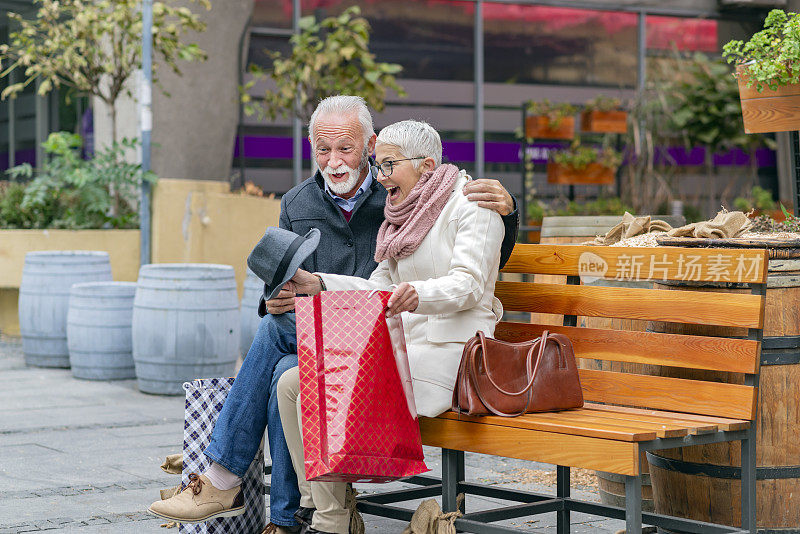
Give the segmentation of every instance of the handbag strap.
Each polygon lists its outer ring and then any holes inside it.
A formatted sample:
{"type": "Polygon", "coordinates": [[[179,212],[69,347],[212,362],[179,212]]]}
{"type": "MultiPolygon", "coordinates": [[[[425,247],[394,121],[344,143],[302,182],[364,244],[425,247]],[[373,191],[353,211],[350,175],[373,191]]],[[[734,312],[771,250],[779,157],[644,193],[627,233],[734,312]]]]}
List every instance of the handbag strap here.
{"type": "Polygon", "coordinates": [[[477,334],[481,342],[480,345],[476,345],[471,352],[471,363],[469,371],[472,373],[473,381],[477,395],[486,408],[495,415],[503,417],[514,417],[522,415],[526,413],[530,405],[532,398],[532,388],[536,374],[536,369],[544,351],[548,339],[548,331],[544,331],[540,339],[539,339],[532,344],[526,355],[526,373],[528,381],[525,387],[518,392],[511,392],[507,391],[498,385],[491,376],[486,358],[486,349],[485,336],[481,330],[477,334]],[[489,402],[481,392],[477,379],[477,352],[480,347],[482,354],[482,359],[486,372],[486,376],[493,387],[504,395],[513,397],[520,396],[527,393],[528,397],[525,407],[518,413],[505,413],[498,409],[489,402]],[[538,354],[536,358],[536,364],[533,366],[533,356],[534,352],[537,348],[538,343],[538,354]]]}

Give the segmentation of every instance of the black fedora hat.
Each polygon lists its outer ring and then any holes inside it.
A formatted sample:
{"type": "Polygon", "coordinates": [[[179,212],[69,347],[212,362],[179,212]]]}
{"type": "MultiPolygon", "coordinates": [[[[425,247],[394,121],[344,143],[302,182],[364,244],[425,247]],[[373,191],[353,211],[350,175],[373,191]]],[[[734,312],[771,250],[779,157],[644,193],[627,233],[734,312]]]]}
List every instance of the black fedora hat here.
{"type": "Polygon", "coordinates": [[[265,282],[265,291],[264,296],[267,301],[276,297],[283,285],[291,279],[305,259],[311,255],[317,247],[320,239],[320,231],[313,227],[304,237],[290,231],[276,227],[269,227],[251,252],[247,259],[247,265],[259,278],[265,282]]]}

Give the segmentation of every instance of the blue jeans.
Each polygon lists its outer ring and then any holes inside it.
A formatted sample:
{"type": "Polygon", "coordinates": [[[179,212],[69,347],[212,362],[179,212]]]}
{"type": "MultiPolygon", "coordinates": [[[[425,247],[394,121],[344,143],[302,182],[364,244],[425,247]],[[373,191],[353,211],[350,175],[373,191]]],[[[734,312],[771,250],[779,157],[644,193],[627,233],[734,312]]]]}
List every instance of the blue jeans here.
{"type": "Polygon", "coordinates": [[[294,512],[299,508],[300,495],[295,474],[282,428],[275,394],[278,378],[286,370],[297,365],[297,348],[295,318],[294,312],[280,315],[267,315],[262,319],[251,346],[216,422],[209,445],[204,452],[208,458],[240,477],[244,477],[257,452],[266,427],[272,460],[270,503],[270,521],[280,526],[295,526],[294,512]]]}

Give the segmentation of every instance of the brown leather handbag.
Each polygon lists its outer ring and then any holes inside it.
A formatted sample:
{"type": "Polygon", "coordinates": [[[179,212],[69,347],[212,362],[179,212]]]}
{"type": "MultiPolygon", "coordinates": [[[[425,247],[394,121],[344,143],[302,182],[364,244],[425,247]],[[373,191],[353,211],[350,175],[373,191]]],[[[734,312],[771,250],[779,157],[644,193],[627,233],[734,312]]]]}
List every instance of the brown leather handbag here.
{"type": "Polygon", "coordinates": [[[453,394],[452,409],[457,412],[472,415],[485,415],[492,414],[505,417],[515,417],[526,413],[555,411],[583,407],[583,398],[572,343],[566,335],[544,332],[540,338],[520,343],[511,343],[486,337],[481,330],[467,342],[464,349],[453,394]]]}

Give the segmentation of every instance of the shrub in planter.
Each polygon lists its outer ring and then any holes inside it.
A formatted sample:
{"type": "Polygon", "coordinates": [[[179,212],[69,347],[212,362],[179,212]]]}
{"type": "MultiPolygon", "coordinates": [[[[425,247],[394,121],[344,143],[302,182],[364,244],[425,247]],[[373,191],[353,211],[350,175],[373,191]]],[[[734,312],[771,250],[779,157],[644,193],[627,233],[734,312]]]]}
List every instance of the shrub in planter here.
{"type": "Polygon", "coordinates": [[[155,174],[142,172],[140,165],[128,163],[124,160],[125,152],[136,148],[138,141],[125,139],[97,152],[92,160],[83,160],[80,156],[82,141],[80,136],[65,132],[57,132],[49,135],[43,146],[48,157],[41,169],[36,172],[29,164],[22,164],[6,171],[12,178],[28,180],[27,185],[13,184],[6,188],[6,193],[0,201],[0,224],[7,228],[51,228],[58,229],[121,228],[138,228],[139,186],[143,180],[155,182],[155,174]],[[15,205],[19,213],[16,218],[11,216],[15,205]]]}
{"type": "Polygon", "coordinates": [[[615,174],[622,162],[622,157],[620,153],[609,147],[600,149],[592,147],[585,147],[576,143],[568,149],[559,151],[551,151],[547,169],[548,183],[567,184],[613,184],[615,180],[615,174]]]}
{"type": "Polygon", "coordinates": [[[751,217],[755,217],[763,215],[769,215],[773,220],[782,221],[785,217],[781,209],[779,209],[778,203],[773,200],[771,191],[757,186],[752,188],[748,197],[737,197],[733,203],[735,209],[746,213],[751,217]]]}
{"type": "Polygon", "coordinates": [[[525,128],[525,136],[529,138],[556,139],[573,139],[575,134],[575,115],[578,107],[568,103],[552,103],[547,100],[535,102],[528,102],[527,107],[527,114],[525,128]]]}
{"type": "Polygon", "coordinates": [[[797,13],[788,13],[775,8],[766,17],[763,30],[756,33],[746,43],[740,40],[733,40],[724,45],[723,54],[729,63],[735,63],[745,129],[745,133],[788,131],[800,129],[800,20],[797,13]]]}
{"type": "Polygon", "coordinates": [[[581,130],[585,132],[598,133],[618,133],[623,134],[627,132],[627,112],[621,108],[621,103],[619,99],[605,97],[601,95],[586,103],[581,114],[581,130]]]}

